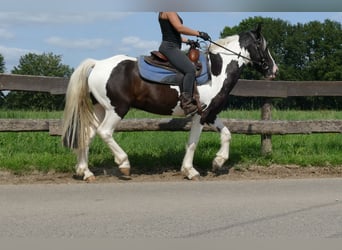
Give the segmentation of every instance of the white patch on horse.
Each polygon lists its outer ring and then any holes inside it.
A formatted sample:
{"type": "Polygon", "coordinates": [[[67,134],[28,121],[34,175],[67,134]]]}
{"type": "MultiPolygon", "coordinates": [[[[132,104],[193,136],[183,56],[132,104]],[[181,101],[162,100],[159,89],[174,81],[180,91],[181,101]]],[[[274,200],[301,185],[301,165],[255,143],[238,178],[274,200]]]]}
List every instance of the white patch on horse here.
{"type": "MultiPolygon", "coordinates": [[[[211,45],[209,49],[210,52],[214,54],[220,54],[223,60],[223,65],[227,65],[228,64],[233,60],[237,61],[239,66],[240,67],[245,64],[249,62],[249,61],[244,58],[250,58],[250,56],[248,52],[245,48],[242,48],[239,42],[239,38],[238,34],[233,36],[217,40],[219,41],[216,43],[224,47],[229,47],[229,51],[230,50],[236,53],[233,53],[228,51],[223,48],[216,45],[211,45]],[[239,54],[243,57],[240,57],[236,54],[239,54]]],[[[226,70],[225,68],[221,70],[226,70]]],[[[220,76],[222,73],[221,71],[220,76]]]]}
{"type": "MultiPolygon", "coordinates": [[[[184,110],[180,107],[180,99],[177,103],[177,104],[172,110],[172,116],[185,116],[184,110]]],[[[178,96],[180,96],[180,89],[179,87],[174,85],[170,85],[170,88],[176,90],[178,92],[178,96]]]]}

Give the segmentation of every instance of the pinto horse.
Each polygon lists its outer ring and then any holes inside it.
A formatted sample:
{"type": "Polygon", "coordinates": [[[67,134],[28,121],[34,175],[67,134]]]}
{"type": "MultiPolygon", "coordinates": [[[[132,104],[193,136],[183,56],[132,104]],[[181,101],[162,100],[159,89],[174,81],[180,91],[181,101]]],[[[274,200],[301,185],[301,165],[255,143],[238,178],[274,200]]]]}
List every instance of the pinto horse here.
{"type": "MultiPolygon", "coordinates": [[[[110,58],[99,60],[87,59],[78,66],[72,75],[66,93],[66,102],[63,117],[62,141],[65,146],[75,150],[78,157],[76,168],[76,174],[83,177],[83,180],[90,181],[95,179],[94,174],[88,169],[88,154],[91,141],[97,133],[110,148],[114,156],[115,161],[124,177],[130,175],[130,163],[126,153],[113,138],[113,132],[118,124],[132,107],[156,114],[178,116],[185,116],[179,101],[180,90],[179,86],[152,83],[141,77],[137,63],[137,58],[121,55],[117,55],[110,58]]],[[[266,41],[262,35],[260,24],[256,29],[220,39],[210,45],[207,52],[208,68],[210,72],[210,81],[203,85],[197,86],[201,101],[208,106],[202,113],[193,115],[192,120],[191,130],[181,168],[182,174],[190,180],[199,179],[199,173],[193,166],[194,154],[204,123],[214,127],[220,134],[221,145],[212,164],[214,170],[220,169],[229,157],[229,146],[231,138],[231,134],[229,130],[217,116],[225,107],[228,101],[230,92],[236,84],[243,69],[246,65],[250,64],[266,78],[273,79],[279,70],[268,49],[266,41]]]]}

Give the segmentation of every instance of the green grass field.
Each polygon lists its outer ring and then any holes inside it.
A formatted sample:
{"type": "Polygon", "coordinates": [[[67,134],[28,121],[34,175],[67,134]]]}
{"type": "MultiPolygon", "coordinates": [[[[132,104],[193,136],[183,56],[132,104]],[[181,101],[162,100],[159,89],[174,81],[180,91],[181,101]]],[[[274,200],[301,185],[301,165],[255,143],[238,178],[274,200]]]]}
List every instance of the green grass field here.
{"type": "MultiPolygon", "coordinates": [[[[260,154],[260,135],[247,135],[233,134],[230,150],[230,158],[226,164],[227,166],[244,167],[254,164],[267,166],[271,164],[294,164],[302,166],[335,166],[342,165],[342,134],[282,135],[272,135],[273,154],[266,156],[260,154]]],[[[15,173],[24,173],[36,170],[45,172],[53,170],[59,172],[73,172],[76,161],[75,155],[68,149],[62,147],[60,137],[49,136],[48,132],[0,132],[0,169],[13,171],[15,173]]],[[[113,134],[116,140],[128,154],[132,167],[136,173],[157,173],[167,170],[179,170],[183,158],[185,145],[188,137],[188,132],[121,132],[113,134]]],[[[211,169],[211,162],[219,147],[219,134],[212,132],[203,132],[194,159],[194,163],[198,169],[203,171],[211,169]]],[[[342,119],[342,111],[286,111],[272,110],[272,119],[277,120],[338,119],[342,119]]],[[[104,143],[97,136],[90,148],[90,167],[106,168],[115,166],[112,155],[104,143]]],[[[14,111],[0,111],[0,118],[61,118],[62,112],[36,112],[14,111]]],[[[223,112],[220,116],[225,118],[244,119],[260,119],[260,111],[234,110],[230,112],[223,112]]],[[[159,117],[134,110],[128,114],[127,118],[159,117]]]]}

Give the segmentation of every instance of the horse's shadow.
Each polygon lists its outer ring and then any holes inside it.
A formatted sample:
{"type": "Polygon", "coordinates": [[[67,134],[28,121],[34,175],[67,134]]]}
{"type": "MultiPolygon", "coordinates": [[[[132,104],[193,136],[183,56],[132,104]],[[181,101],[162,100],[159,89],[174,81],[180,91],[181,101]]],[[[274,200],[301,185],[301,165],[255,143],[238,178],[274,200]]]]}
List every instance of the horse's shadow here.
{"type": "MultiPolygon", "coordinates": [[[[182,158],[184,155],[184,151],[180,150],[175,150],[171,152],[164,152],[157,156],[145,153],[141,154],[132,154],[129,156],[131,165],[131,174],[135,176],[140,175],[159,175],[168,172],[180,173],[180,170],[182,162],[182,158]]],[[[232,153],[229,159],[222,168],[213,172],[212,169],[212,162],[214,155],[211,156],[199,153],[195,155],[194,166],[201,176],[205,177],[209,175],[214,176],[218,176],[228,174],[231,169],[239,162],[240,156],[236,154],[232,153]]],[[[121,174],[111,155],[107,155],[109,156],[101,160],[101,162],[92,162],[89,168],[94,174],[96,176],[115,176],[120,178],[121,174]]],[[[215,147],[216,145],[206,145],[215,147]]]]}

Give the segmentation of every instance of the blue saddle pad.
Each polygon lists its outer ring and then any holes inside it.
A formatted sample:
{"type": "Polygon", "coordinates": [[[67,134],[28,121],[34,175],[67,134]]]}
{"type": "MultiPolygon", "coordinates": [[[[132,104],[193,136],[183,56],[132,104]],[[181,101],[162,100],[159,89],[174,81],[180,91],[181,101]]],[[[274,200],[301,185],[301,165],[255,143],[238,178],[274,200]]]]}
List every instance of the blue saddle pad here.
{"type": "MultiPolygon", "coordinates": [[[[179,73],[160,67],[147,63],[144,59],[145,56],[140,56],[138,59],[138,66],[141,77],[149,81],[166,84],[173,85],[178,85],[182,83],[183,75],[179,73]]],[[[205,55],[201,51],[199,59],[202,65],[202,70],[200,74],[196,79],[198,85],[204,84],[209,81],[208,67],[205,55]]]]}

